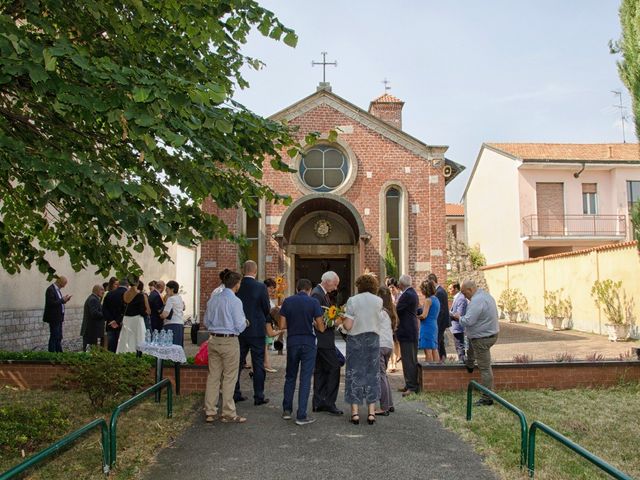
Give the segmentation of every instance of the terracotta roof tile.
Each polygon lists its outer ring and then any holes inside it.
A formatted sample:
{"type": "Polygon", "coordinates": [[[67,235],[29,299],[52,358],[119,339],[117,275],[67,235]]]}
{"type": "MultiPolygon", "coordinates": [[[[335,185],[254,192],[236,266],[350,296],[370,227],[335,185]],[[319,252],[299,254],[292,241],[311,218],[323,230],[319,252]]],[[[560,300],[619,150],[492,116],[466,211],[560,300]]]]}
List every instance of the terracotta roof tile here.
{"type": "Polygon", "coordinates": [[[518,265],[535,262],[543,260],[549,260],[559,258],[583,255],[598,251],[606,251],[622,249],[637,246],[637,240],[603,245],[580,250],[549,255],[530,259],[505,262],[480,267],[480,270],[488,270],[505,266],[518,265]]]}
{"type": "Polygon", "coordinates": [[[386,93],[382,95],[373,100],[371,103],[404,103],[403,101],[394,96],[387,93],[386,93]]]}
{"type": "Polygon", "coordinates": [[[446,216],[464,216],[464,207],[462,204],[458,204],[446,203],[446,216]]]}
{"type": "Polygon", "coordinates": [[[612,143],[600,144],[562,144],[540,143],[486,143],[486,145],[524,160],[566,160],[589,161],[640,161],[640,144],[635,143],[621,144],[612,143]]]}

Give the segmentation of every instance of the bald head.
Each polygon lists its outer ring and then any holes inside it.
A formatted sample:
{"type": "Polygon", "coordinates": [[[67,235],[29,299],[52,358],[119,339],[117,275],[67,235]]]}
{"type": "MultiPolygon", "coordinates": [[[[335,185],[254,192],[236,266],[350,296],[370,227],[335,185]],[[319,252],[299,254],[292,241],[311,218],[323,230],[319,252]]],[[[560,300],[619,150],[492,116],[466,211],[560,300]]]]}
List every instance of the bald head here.
{"type": "Polygon", "coordinates": [[[249,275],[254,276],[257,274],[257,270],[258,270],[256,262],[252,260],[249,260],[244,263],[243,268],[243,274],[245,275],[249,275]]]}
{"type": "Polygon", "coordinates": [[[105,290],[103,286],[98,284],[95,284],[92,289],[92,293],[98,296],[98,297],[102,297],[104,293],[105,290]]]}
{"type": "Polygon", "coordinates": [[[59,276],[56,280],[55,282],[59,289],[60,288],[64,288],[67,284],[68,282],[66,277],[64,276],[59,276]]]}
{"type": "Polygon", "coordinates": [[[464,280],[461,286],[461,291],[464,296],[469,300],[470,300],[477,291],[478,289],[477,284],[472,280],[464,280]]]}

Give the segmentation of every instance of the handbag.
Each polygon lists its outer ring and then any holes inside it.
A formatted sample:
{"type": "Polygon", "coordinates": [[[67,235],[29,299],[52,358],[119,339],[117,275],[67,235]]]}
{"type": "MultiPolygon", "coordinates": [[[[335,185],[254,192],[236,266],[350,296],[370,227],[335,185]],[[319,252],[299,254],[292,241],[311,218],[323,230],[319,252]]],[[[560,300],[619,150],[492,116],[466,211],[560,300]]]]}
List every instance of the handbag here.
{"type": "Polygon", "coordinates": [[[198,352],[195,356],[194,360],[194,364],[199,365],[208,365],[208,343],[209,342],[205,341],[200,345],[198,352]]]}

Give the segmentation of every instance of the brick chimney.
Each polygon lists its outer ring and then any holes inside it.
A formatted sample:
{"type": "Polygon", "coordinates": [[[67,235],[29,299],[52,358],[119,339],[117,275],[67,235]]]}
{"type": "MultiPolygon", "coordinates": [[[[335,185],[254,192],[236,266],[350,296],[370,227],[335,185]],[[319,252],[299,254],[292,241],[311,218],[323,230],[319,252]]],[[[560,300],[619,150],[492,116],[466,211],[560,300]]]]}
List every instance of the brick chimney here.
{"type": "Polygon", "coordinates": [[[387,93],[386,93],[370,102],[369,113],[387,123],[401,130],[402,128],[402,109],[404,105],[404,102],[397,98],[387,93]]]}

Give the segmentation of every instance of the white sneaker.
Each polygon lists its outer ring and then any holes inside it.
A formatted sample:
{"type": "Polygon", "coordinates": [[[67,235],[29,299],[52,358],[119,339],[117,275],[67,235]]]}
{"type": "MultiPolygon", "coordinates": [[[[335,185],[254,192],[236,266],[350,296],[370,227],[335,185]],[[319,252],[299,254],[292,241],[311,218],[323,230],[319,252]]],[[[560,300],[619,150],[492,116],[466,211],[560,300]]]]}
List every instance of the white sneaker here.
{"type": "Polygon", "coordinates": [[[304,419],[297,419],[295,422],[296,424],[301,426],[304,425],[310,424],[315,422],[317,420],[314,418],[308,417],[304,419]]]}

